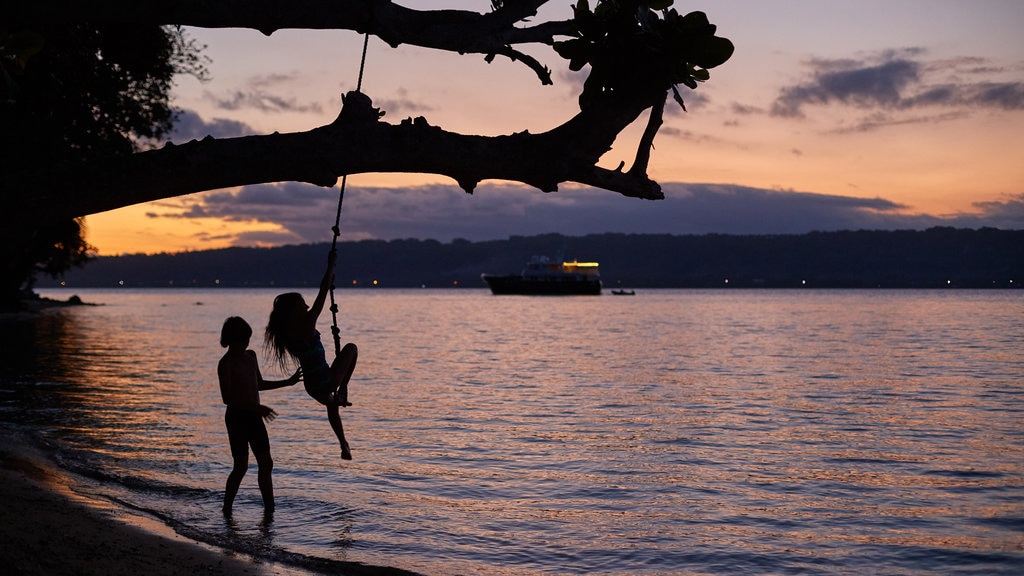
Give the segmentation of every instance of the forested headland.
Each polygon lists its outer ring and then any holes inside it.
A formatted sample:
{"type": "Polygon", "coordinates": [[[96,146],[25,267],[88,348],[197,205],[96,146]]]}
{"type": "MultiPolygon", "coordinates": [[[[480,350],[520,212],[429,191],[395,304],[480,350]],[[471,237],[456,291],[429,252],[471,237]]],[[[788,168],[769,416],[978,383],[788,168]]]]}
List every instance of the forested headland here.
{"type": "MultiPolygon", "coordinates": [[[[337,287],[459,287],[482,288],[481,273],[517,273],[533,255],[599,262],[605,288],[798,288],[1020,288],[1024,281],[1024,230],[931,228],[927,230],[814,232],[800,235],[731,235],[597,234],[575,237],[552,234],[474,242],[458,239],[449,243],[414,239],[343,242],[339,244],[337,287]]],[[[325,243],[263,248],[235,248],[168,254],[99,257],[56,280],[41,277],[36,287],[312,287],[318,285],[330,245],[325,243]]]]}

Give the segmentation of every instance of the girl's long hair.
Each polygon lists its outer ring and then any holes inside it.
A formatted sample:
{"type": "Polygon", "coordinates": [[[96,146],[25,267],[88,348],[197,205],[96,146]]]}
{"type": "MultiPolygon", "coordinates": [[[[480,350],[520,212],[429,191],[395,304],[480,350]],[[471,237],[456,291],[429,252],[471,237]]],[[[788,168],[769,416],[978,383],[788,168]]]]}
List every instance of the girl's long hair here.
{"type": "Polygon", "coordinates": [[[264,335],[266,352],[284,369],[288,369],[294,358],[288,349],[295,332],[296,315],[295,310],[305,305],[303,297],[297,292],[279,294],[275,299],[264,335]]]}

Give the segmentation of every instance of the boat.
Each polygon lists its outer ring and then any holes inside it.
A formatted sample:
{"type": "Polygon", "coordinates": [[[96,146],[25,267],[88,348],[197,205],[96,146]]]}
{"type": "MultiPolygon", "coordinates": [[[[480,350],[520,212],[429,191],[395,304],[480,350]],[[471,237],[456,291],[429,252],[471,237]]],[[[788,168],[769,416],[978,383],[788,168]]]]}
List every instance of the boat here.
{"type": "Polygon", "coordinates": [[[613,295],[627,295],[631,296],[636,294],[634,290],[619,289],[613,289],[612,292],[613,295]]]}
{"type": "Polygon", "coordinates": [[[602,288],[599,272],[599,264],[595,262],[564,261],[560,262],[554,261],[542,256],[535,256],[527,264],[520,274],[498,275],[483,273],[481,277],[494,295],[600,295],[602,288]]]}

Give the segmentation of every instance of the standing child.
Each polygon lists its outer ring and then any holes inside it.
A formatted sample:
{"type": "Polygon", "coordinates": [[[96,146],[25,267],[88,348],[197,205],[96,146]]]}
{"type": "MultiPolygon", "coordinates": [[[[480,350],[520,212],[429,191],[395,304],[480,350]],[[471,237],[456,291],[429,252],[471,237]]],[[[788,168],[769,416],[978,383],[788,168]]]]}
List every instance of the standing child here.
{"type": "Polygon", "coordinates": [[[327,408],[328,419],[341,447],[341,459],[352,460],[349,445],[346,441],[338,407],[351,405],[348,401],[348,383],[354,370],[357,359],[358,350],[355,344],[349,343],[344,346],[331,365],[327,364],[325,351],[315,323],[323,310],[328,293],[333,283],[336,258],[336,251],[329,252],[327,267],[317,295],[311,307],[307,305],[300,293],[284,293],[275,298],[265,334],[266,345],[271,354],[284,366],[288,357],[298,362],[302,370],[305,389],[309,395],[327,408]]]}
{"type": "Polygon", "coordinates": [[[225,514],[231,514],[234,499],[248,467],[248,456],[250,446],[258,464],[258,484],[262,496],[265,512],[270,513],[274,508],[272,477],[273,462],[271,457],[268,433],[263,420],[270,422],[276,417],[276,412],[270,407],[260,404],[259,391],[273,389],[296,384],[301,376],[301,371],[296,371],[288,380],[266,381],[261,376],[255,352],[248,349],[252,331],[250,325],[241,317],[228,317],[222,326],[220,344],[228,349],[218,364],[218,377],[223,402],[226,406],[225,420],[233,462],[233,467],[227,479],[223,508],[225,514]]]}

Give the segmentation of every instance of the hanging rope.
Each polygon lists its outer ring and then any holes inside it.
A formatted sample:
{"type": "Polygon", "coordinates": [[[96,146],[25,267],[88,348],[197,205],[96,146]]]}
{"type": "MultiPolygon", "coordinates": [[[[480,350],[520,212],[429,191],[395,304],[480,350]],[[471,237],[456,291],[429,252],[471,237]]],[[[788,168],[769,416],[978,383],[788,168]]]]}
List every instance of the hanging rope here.
{"type": "MultiPolygon", "coordinates": [[[[330,310],[332,314],[332,325],[331,329],[335,347],[336,356],[341,354],[341,345],[340,330],[337,319],[338,307],[336,303],[334,294],[335,286],[332,280],[329,291],[330,297],[330,310]]],[[[333,228],[332,226],[333,236],[331,250],[332,254],[337,252],[337,244],[340,233],[340,221],[347,179],[347,173],[342,178],[339,192],[339,196],[335,221],[333,228]]],[[[364,40],[356,89],[360,93],[365,67],[369,35],[368,33],[364,35],[364,40]]]]}

